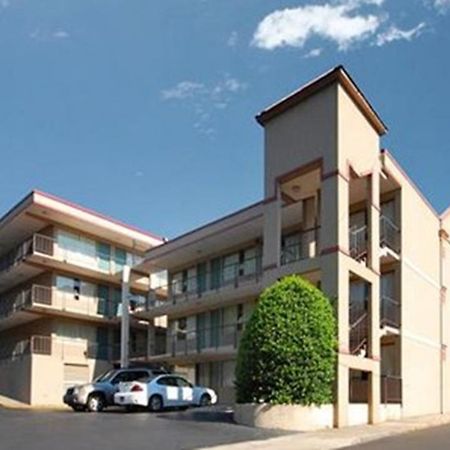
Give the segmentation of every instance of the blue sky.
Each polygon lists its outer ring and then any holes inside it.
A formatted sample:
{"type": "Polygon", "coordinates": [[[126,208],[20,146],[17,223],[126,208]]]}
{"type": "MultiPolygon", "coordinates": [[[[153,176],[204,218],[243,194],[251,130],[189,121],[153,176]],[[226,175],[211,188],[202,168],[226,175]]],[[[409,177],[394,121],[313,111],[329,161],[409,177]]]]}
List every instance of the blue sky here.
{"type": "Polygon", "coordinates": [[[450,93],[450,0],[299,0],[295,1],[253,0],[0,0],[0,212],[4,212],[33,188],[45,190],[165,236],[172,237],[262,198],[263,134],[253,117],[257,112],[332,66],[344,63],[391,130],[383,141],[413,178],[439,212],[449,205],[450,142],[448,138],[450,93]]]}

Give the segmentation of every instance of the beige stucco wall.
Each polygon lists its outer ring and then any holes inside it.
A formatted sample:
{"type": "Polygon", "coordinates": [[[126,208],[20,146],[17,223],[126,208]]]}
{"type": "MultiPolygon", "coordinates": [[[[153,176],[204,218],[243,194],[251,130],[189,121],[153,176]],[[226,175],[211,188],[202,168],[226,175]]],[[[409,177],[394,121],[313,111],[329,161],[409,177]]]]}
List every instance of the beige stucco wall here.
{"type": "Polygon", "coordinates": [[[351,163],[352,167],[360,174],[364,174],[371,171],[379,166],[379,135],[362,114],[356,105],[343,88],[339,84],[338,90],[338,167],[343,173],[347,175],[347,164],[351,163]]]}
{"type": "Polygon", "coordinates": [[[401,343],[401,369],[403,384],[403,400],[405,416],[440,412],[440,372],[441,368],[440,355],[440,264],[439,235],[440,221],[436,215],[420,197],[412,185],[401,174],[397,174],[401,183],[401,292],[402,314],[401,343]]]}
{"type": "Polygon", "coordinates": [[[324,172],[332,171],[336,167],[337,155],[337,117],[336,113],[337,97],[337,85],[333,84],[268,122],[265,127],[265,197],[270,198],[275,194],[274,189],[276,178],[298,167],[306,164],[318,158],[324,157],[324,172]]]}
{"type": "Polygon", "coordinates": [[[111,368],[110,364],[104,361],[99,361],[88,359],[77,349],[70,349],[66,346],[65,352],[58,348],[52,356],[40,355],[32,355],[32,362],[31,405],[62,405],[62,399],[64,392],[64,364],[74,364],[88,367],[89,371],[89,379],[91,380],[103,372],[111,368]]]}
{"type": "Polygon", "coordinates": [[[442,330],[444,347],[443,351],[444,357],[443,373],[442,384],[445,388],[443,402],[443,410],[446,412],[450,411],[450,307],[449,303],[450,273],[450,241],[448,236],[450,235],[450,216],[445,216],[441,223],[443,231],[441,241],[442,275],[442,284],[443,288],[442,293],[442,305],[443,313],[442,330]]]}

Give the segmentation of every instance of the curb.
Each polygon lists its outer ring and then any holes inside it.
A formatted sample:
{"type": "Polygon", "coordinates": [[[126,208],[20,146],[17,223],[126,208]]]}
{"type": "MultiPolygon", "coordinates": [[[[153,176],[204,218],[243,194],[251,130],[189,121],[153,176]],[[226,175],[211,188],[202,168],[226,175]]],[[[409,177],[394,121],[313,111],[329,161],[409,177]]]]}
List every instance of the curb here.
{"type": "Polygon", "coordinates": [[[399,421],[385,422],[375,425],[365,425],[332,430],[303,433],[297,433],[285,436],[272,438],[265,440],[250,441],[228,445],[221,445],[213,447],[209,447],[208,450],[247,450],[251,449],[266,450],[270,449],[277,450],[282,448],[284,450],[331,450],[345,448],[363,444],[416,431],[442,426],[450,423],[450,414],[435,416],[426,416],[399,421]]]}

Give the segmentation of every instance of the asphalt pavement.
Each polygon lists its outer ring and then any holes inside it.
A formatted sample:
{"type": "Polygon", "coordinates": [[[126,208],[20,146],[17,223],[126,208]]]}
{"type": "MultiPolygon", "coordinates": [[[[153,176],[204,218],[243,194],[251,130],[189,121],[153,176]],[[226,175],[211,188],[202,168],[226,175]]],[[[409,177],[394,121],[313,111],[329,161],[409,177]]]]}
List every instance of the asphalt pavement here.
{"type": "Polygon", "coordinates": [[[103,450],[129,449],[138,450],[185,450],[257,440],[264,440],[282,433],[256,429],[233,424],[231,413],[226,410],[201,408],[181,412],[172,411],[155,414],[144,412],[125,413],[120,411],[108,411],[99,414],[77,413],[70,411],[41,411],[9,410],[0,408],[0,450],[103,450]]]}

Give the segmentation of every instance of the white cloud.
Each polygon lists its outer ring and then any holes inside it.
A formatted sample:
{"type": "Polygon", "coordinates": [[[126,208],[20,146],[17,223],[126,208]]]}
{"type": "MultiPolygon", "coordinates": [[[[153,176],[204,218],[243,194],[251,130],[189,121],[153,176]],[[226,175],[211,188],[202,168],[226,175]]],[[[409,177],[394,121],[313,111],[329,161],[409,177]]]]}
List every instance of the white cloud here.
{"type": "Polygon", "coordinates": [[[450,0],[434,0],[433,3],[434,7],[440,12],[443,13],[450,9],[450,0]]]}
{"type": "Polygon", "coordinates": [[[395,41],[402,40],[410,41],[417,37],[421,35],[426,25],[423,21],[415,27],[408,30],[404,30],[400,29],[395,26],[392,26],[382,33],[377,36],[376,43],[377,46],[381,46],[395,41]]]}
{"type": "Polygon", "coordinates": [[[52,33],[52,37],[56,39],[66,39],[70,37],[69,33],[67,31],[63,30],[57,30],[52,33]]]}
{"type": "Polygon", "coordinates": [[[169,89],[162,91],[162,95],[163,99],[167,100],[174,99],[183,99],[191,97],[204,90],[205,86],[201,83],[194,82],[190,81],[182,81],[175,86],[169,89]]]}
{"type": "Polygon", "coordinates": [[[239,37],[237,31],[232,31],[232,32],[228,38],[227,43],[228,46],[230,47],[234,47],[237,45],[239,37]]]}
{"type": "Polygon", "coordinates": [[[376,14],[358,14],[358,9],[365,5],[371,5],[375,7],[381,6],[383,0],[348,0],[335,3],[328,3],[321,5],[308,5],[275,11],[265,17],[259,24],[254,34],[252,43],[257,47],[270,50],[286,46],[303,47],[309,39],[316,37],[335,42],[340,50],[346,50],[353,44],[373,36],[383,22],[384,16],[379,10],[376,14]]]}
{"type": "Polygon", "coordinates": [[[321,48],[314,48],[308,52],[303,56],[305,59],[318,57],[323,53],[323,49],[321,48]]]}
{"type": "Polygon", "coordinates": [[[39,28],[34,29],[29,35],[33,39],[38,41],[42,41],[61,40],[67,39],[71,36],[67,31],[62,29],[58,29],[51,31],[47,30],[43,30],[39,28]]]}
{"type": "Polygon", "coordinates": [[[162,91],[161,96],[164,101],[177,101],[185,103],[188,108],[193,111],[194,121],[193,127],[200,133],[210,137],[215,134],[215,130],[212,124],[214,120],[214,111],[218,112],[227,108],[232,100],[241,92],[247,89],[247,84],[230,75],[226,75],[214,83],[208,84],[201,82],[186,80],[180,82],[173,87],[162,91]]]}

